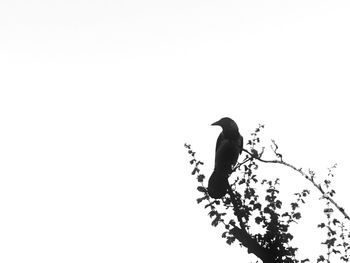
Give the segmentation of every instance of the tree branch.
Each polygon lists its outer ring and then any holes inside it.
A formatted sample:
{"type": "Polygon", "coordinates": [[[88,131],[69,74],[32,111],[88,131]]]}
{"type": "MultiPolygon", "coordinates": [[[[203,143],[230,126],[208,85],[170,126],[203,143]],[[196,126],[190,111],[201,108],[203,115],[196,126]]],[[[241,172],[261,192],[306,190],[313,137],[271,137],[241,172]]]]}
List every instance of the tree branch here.
{"type": "Polygon", "coordinates": [[[245,149],[242,150],[247,153],[251,156],[251,157],[264,163],[274,163],[283,165],[288,167],[294,170],[299,173],[309,181],[322,193],[322,197],[330,201],[344,216],[344,217],[350,221],[350,219],[349,215],[345,212],[344,208],[340,207],[333,199],[331,196],[325,193],[320,184],[318,184],[314,181],[314,177],[312,176],[307,175],[306,173],[302,171],[302,168],[297,169],[296,167],[286,162],[281,159],[282,160],[266,160],[262,159],[258,156],[257,155],[252,153],[245,149]]]}
{"type": "Polygon", "coordinates": [[[251,236],[245,231],[237,227],[234,227],[232,231],[234,236],[240,241],[243,246],[247,247],[248,251],[248,253],[252,253],[254,254],[264,262],[272,262],[271,258],[271,254],[269,250],[269,249],[263,247],[251,236]]]}

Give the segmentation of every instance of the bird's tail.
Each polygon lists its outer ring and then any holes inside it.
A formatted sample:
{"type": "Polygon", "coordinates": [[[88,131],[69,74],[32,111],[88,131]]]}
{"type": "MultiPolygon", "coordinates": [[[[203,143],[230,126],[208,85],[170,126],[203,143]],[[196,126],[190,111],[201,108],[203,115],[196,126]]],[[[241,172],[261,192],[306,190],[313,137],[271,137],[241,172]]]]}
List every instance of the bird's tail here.
{"type": "Polygon", "coordinates": [[[211,197],[217,199],[222,198],[226,193],[229,186],[228,177],[227,173],[223,171],[214,170],[214,171],[209,179],[208,186],[208,193],[210,196],[211,197]]]}

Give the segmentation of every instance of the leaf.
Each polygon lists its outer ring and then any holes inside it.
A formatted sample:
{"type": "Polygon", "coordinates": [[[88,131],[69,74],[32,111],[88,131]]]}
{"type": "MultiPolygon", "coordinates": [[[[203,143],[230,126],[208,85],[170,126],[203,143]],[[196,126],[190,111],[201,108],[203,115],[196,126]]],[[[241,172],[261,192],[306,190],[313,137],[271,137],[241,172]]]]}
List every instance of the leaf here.
{"type": "Polygon", "coordinates": [[[199,182],[203,182],[203,181],[205,177],[203,174],[199,174],[197,177],[197,181],[199,182]]]}
{"type": "Polygon", "coordinates": [[[204,192],[205,193],[206,192],[206,188],[202,186],[198,186],[197,189],[199,192],[204,192]]]}
{"type": "Polygon", "coordinates": [[[254,203],[253,209],[256,210],[256,209],[261,210],[261,204],[260,203],[256,203],[255,205],[254,203]]]}
{"type": "Polygon", "coordinates": [[[216,214],[217,216],[217,211],[213,210],[211,211],[207,214],[211,217],[215,216],[216,214]]]}
{"type": "Polygon", "coordinates": [[[271,213],[271,209],[270,209],[267,207],[265,207],[263,211],[263,212],[267,214],[271,213]]]}
{"type": "Polygon", "coordinates": [[[260,217],[256,217],[255,220],[256,223],[259,224],[264,220],[260,217]]]}
{"type": "Polygon", "coordinates": [[[196,200],[198,204],[200,203],[208,197],[205,196],[200,198],[199,198],[196,200]]]}
{"type": "MultiPolygon", "coordinates": [[[[293,235],[290,234],[290,233],[286,233],[283,235],[286,239],[288,243],[288,240],[292,240],[294,238],[293,235]]],[[[298,248],[294,248],[292,249],[296,251],[297,249],[298,248]]]]}
{"type": "Polygon", "coordinates": [[[322,223],[318,225],[317,226],[317,227],[322,228],[326,227],[325,226],[325,225],[326,224],[322,223]]]}
{"type": "Polygon", "coordinates": [[[276,207],[280,209],[281,209],[282,203],[280,200],[277,200],[276,203],[276,207]]]}
{"type": "Polygon", "coordinates": [[[332,246],[333,247],[336,240],[336,238],[333,238],[329,240],[329,246],[332,246]]]}
{"type": "Polygon", "coordinates": [[[227,244],[231,245],[235,240],[235,238],[233,237],[228,237],[226,241],[227,244]]]}
{"type": "Polygon", "coordinates": [[[331,227],[328,227],[329,231],[331,235],[336,235],[336,231],[332,230],[331,227]]]}
{"type": "Polygon", "coordinates": [[[338,219],[334,218],[333,221],[333,225],[339,224],[340,222],[338,219]]]}
{"type": "Polygon", "coordinates": [[[290,217],[289,213],[287,212],[286,212],[282,214],[282,217],[286,217],[286,216],[290,217]]]}
{"type": "Polygon", "coordinates": [[[333,209],[331,208],[325,208],[324,211],[325,214],[331,214],[333,211],[333,209]]]}
{"type": "Polygon", "coordinates": [[[252,195],[250,190],[248,189],[250,188],[247,188],[244,193],[244,196],[246,200],[249,200],[252,195]]]}
{"type": "Polygon", "coordinates": [[[243,178],[244,179],[242,179],[237,183],[240,185],[241,185],[247,181],[243,178]]]}
{"type": "Polygon", "coordinates": [[[317,262],[321,262],[325,261],[325,259],[323,255],[320,255],[318,259],[317,258],[317,262]]]}
{"type": "Polygon", "coordinates": [[[216,227],[220,221],[222,221],[220,216],[217,216],[212,222],[212,226],[216,227]]]}
{"type": "Polygon", "coordinates": [[[200,171],[196,166],[192,172],[192,176],[193,175],[196,173],[200,171]]]}
{"type": "Polygon", "coordinates": [[[308,190],[303,190],[302,194],[303,196],[304,197],[305,197],[311,192],[308,190]]]}
{"type": "Polygon", "coordinates": [[[301,218],[301,214],[298,212],[294,214],[293,217],[293,218],[297,219],[297,220],[301,218]]]}
{"type": "Polygon", "coordinates": [[[272,202],[273,200],[273,198],[271,196],[267,195],[266,194],[265,200],[269,202],[272,202]]]}
{"type": "Polygon", "coordinates": [[[293,210],[294,210],[298,207],[300,206],[296,203],[291,203],[292,209],[293,210]]]}
{"type": "Polygon", "coordinates": [[[258,154],[257,150],[253,149],[251,149],[252,157],[254,158],[258,158],[258,154]]]}
{"type": "Polygon", "coordinates": [[[214,205],[214,204],[219,205],[220,203],[220,201],[219,200],[215,200],[209,203],[210,204],[205,205],[205,208],[207,208],[214,205]]]}
{"type": "Polygon", "coordinates": [[[337,254],[340,253],[338,254],[342,253],[338,250],[334,249],[331,251],[336,254],[337,254]]]}
{"type": "Polygon", "coordinates": [[[283,232],[287,232],[288,228],[288,225],[280,225],[280,230],[283,232]]]}
{"type": "Polygon", "coordinates": [[[327,245],[328,248],[333,247],[336,240],[336,238],[331,238],[333,239],[329,239],[322,243],[320,244],[324,244],[327,245]]]}
{"type": "Polygon", "coordinates": [[[230,220],[229,223],[231,226],[235,226],[235,224],[234,220],[230,220]]]}

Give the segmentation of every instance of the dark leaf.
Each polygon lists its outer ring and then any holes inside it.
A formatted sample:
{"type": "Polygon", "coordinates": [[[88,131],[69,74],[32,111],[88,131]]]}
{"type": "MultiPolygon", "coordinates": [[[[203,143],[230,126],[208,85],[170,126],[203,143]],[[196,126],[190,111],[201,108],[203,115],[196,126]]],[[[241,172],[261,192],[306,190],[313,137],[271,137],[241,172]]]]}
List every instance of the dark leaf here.
{"type": "Polygon", "coordinates": [[[322,228],[326,227],[325,226],[325,225],[326,224],[322,223],[318,225],[317,226],[317,227],[322,228]]]}
{"type": "Polygon", "coordinates": [[[191,145],[190,144],[186,144],[185,142],[184,147],[190,149],[191,145]]]}
{"type": "Polygon", "coordinates": [[[271,213],[271,210],[267,207],[265,207],[263,211],[265,213],[271,213]]]}
{"type": "Polygon", "coordinates": [[[301,214],[298,212],[294,214],[293,217],[293,218],[297,219],[297,220],[301,218],[301,214]]]}
{"type": "Polygon", "coordinates": [[[206,192],[206,188],[202,186],[198,186],[197,189],[199,192],[206,192]]]}
{"type": "Polygon", "coordinates": [[[336,235],[336,231],[332,230],[331,227],[328,227],[328,229],[331,235],[336,235]]]}
{"type": "Polygon", "coordinates": [[[235,238],[233,237],[228,237],[226,241],[227,244],[231,245],[235,240],[235,238]]]}
{"type": "Polygon", "coordinates": [[[207,214],[211,217],[215,216],[216,214],[217,216],[217,211],[213,210],[211,211],[207,214]]]}
{"type": "Polygon", "coordinates": [[[324,242],[321,243],[327,245],[328,248],[333,247],[336,240],[336,238],[331,238],[333,239],[329,239],[324,242]]]}
{"type": "Polygon", "coordinates": [[[255,203],[253,207],[254,210],[259,209],[257,210],[261,210],[261,204],[259,203],[255,203]]]}
{"type": "Polygon", "coordinates": [[[198,172],[199,172],[199,170],[196,166],[192,172],[192,176],[193,175],[198,172]]]}
{"type": "Polygon", "coordinates": [[[339,224],[340,222],[338,219],[334,218],[333,221],[333,225],[339,224]]]}
{"type": "Polygon", "coordinates": [[[237,183],[240,185],[246,182],[247,181],[243,178],[244,179],[242,179],[237,183]]]}
{"type": "Polygon", "coordinates": [[[280,209],[282,205],[282,202],[279,200],[277,200],[276,203],[276,207],[280,209]]]}
{"type": "Polygon", "coordinates": [[[208,197],[205,196],[200,198],[199,198],[196,200],[198,204],[200,203],[208,197]]]}
{"type": "Polygon", "coordinates": [[[321,254],[317,260],[317,262],[321,262],[325,261],[324,255],[323,257],[321,254]]]}
{"type": "Polygon", "coordinates": [[[264,220],[260,217],[256,217],[255,220],[256,223],[259,224],[264,220]]]}
{"type": "Polygon", "coordinates": [[[300,206],[296,203],[291,203],[292,209],[293,210],[294,210],[298,207],[300,206]]]}
{"type": "Polygon", "coordinates": [[[288,228],[288,225],[280,225],[280,230],[283,232],[287,232],[288,228]]]}
{"type": "Polygon", "coordinates": [[[303,197],[305,197],[311,192],[308,190],[304,190],[302,193],[303,197]]]}
{"type": "Polygon", "coordinates": [[[230,220],[229,223],[231,226],[235,226],[235,224],[234,220],[230,220]]]}
{"type": "Polygon", "coordinates": [[[222,221],[220,217],[221,216],[217,216],[212,222],[212,224],[215,228],[217,226],[220,221],[222,221]]]}
{"type": "Polygon", "coordinates": [[[199,174],[197,177],[198,182],[203,182],[203,181],[205,177],[203,174],[199,174]]]}
{"type": "Polygon", "coordinates": [[[286,212],[282,214],[282,218],[283,217],[289,216],[290,217],[289,213],[287,212],[286,212]]]}
{"type": "Polygon", "coordinates": [[[333,212],[333,209],[331,208],[325,208],[324,211],[325,214],[329,214],[333,212]]]}

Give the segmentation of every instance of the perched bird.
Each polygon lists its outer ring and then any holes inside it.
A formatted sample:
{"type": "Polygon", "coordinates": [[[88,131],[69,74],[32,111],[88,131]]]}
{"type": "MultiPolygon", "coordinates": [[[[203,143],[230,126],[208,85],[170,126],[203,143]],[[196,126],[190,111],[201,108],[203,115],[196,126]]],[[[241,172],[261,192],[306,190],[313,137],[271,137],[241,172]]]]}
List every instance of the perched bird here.
{"type": "Polygon", "coordinates": [[[215,165],[213,173],[209,179],[208,188],[208,192],[211,197],[216,199],[221,198],[225,195],[229,186],[228,179],[228,175],[232,172],[232,168],[237,162],[238,158],[242,151],[243,147],[243,138],[240,134],[237,124],[231,119],[227,117],[225,117],[212,124],[222,127],[222,131],[217,140],[216,146],[215,165]]]}

